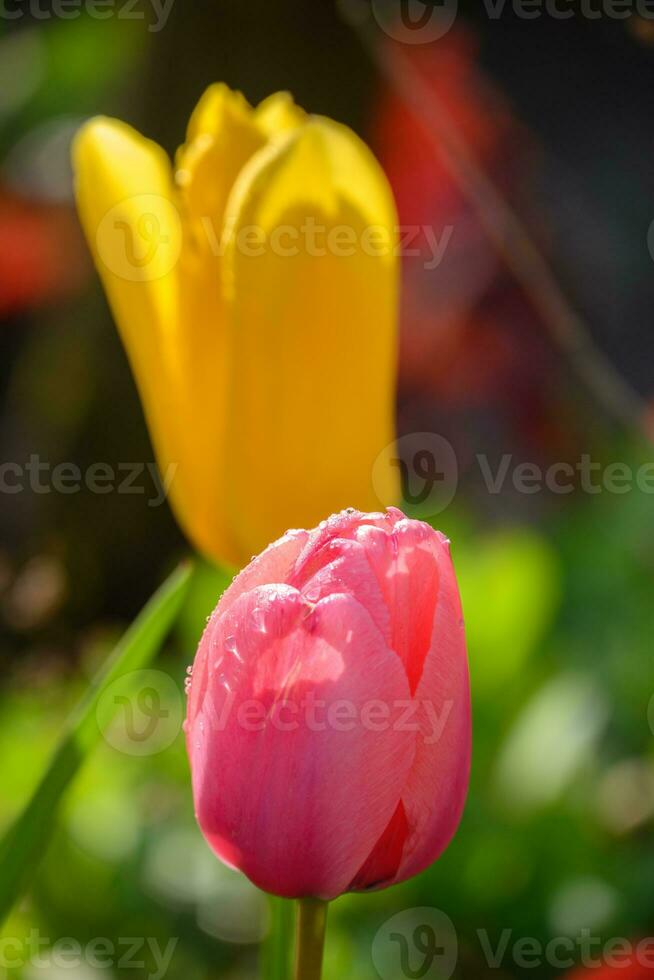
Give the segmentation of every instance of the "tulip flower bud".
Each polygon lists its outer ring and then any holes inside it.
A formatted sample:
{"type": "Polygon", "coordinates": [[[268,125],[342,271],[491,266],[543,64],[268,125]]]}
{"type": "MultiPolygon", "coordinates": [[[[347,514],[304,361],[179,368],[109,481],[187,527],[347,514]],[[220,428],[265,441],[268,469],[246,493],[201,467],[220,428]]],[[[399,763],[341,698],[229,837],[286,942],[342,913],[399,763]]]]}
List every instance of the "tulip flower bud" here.
{"type": "Polygon", "coordinates": [[[323,514],[351,502],[372,509],[399,498],[398,471],[382,467],[373,486],[369,475],[379,454],[394,441],[398,284],[397,218],[391,190],[379,164],[358,137],[346,127],[324,117],[308,116],[283,92],[272,96],[255,108],[223,84],[209,87],[191,116],[186,139],[173,165],[161,148],[118,120],[95,118],[84,124],[74,141],[73,156],[78,211],[135,375],[162,477],[181,526],[194,545],[211,559],[240,566],[293,521],[312,524],[323,514]]]}
{"type": "Polygon", "coordinates": [[[242,871],[258,886],[279,896],[332,899],[344,892],[384,887],[415,875],[431,864],[448,844],[460,820],[468,783],[471,736],[469,681],[461,607],[447,540],[432,528],[391,508],[385,513],[340,512],[311,531],[291,530],[251,562],[223,595],[203,634],[191,676],[186,729],[197,818],[208,843],[223,862],[242,871]]]}

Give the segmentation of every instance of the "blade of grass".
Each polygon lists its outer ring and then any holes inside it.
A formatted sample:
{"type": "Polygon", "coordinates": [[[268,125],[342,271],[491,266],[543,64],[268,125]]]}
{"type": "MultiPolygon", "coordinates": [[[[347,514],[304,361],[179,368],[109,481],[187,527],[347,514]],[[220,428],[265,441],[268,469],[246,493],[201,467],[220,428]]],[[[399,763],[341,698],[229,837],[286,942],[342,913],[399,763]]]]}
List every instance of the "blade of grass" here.
{"type": "Polygon", "coordinates": [[[295,915],[294,902],[290,900],[269,896],[270,927],[261,949],[261,975],[264,980],[288,980],[291,976],[292,953],[294,942],[294,921],[295,915]]]}
{"type": "Polygon", "coordinates": [[[121,676],[144,667],[154,658],[179,613],[191,580],[192,566],[184,563],[174,571],[152,597],[126,632],[92,683],[90,688],[70,717],[49,765],[26,806],[0,842],[0,926],[26,886],[46,847],[57,805],[83,762],[99,739],[101,734],[96,717],[96,707],[105,689],[121,676]]]}

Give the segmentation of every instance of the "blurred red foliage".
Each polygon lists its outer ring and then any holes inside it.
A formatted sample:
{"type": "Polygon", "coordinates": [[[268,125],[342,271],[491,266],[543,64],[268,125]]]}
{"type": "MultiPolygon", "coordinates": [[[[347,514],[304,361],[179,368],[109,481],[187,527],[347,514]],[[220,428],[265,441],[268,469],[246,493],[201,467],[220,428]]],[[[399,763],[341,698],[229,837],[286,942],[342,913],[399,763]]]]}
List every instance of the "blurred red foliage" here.
{"type": "Polygon", "coordinates": [[[76,290],[84,279],[89,267],[81,236],[72,209],[64,205],[36,202],[16,195],[0,187],[0,318],[56,300],[76,290]]]}
{"type": "MultiPolygon", "coordinates": [[[[419,255],[404,255],[401,348],[401,386],[428,389],[450,403],[479,403],[507,392],[522,389],[536,368],[534,345],[540,351],[542,340],[535,318],[517,287],[512,284],[476,215],[460,189],[443,152],[439,152],[425,122],[392,91],[385,91],[378,105],[372,140],[393,186],[402,228],[420,229],[406,234],[408,246],[421,250],[419,255]],[[442,258],[434,267],[434,242],[441,242],[442,258]],[[409,234],[417,235],[409,245],[409,234]]],[[[528,137],[499,96],[483,81],[477,69],[478,51],[475,39],[463,30],[451,33],[436,45],[404,47],[402,56],[436,99],[465,143],[470,154],[508,197],[518,195],[528,176],[531,149],[528,137]]],[[[392,43],[387,57],[396,57],[392,43]]]]}
{"type": "Polygon", "coordinates": [[[654,975],[654,946],[654,940],[643,940],[643,950],[638,953],[638,942],[634,943],[634,952],[631,958],[616,956],[615,965],[590,966],[578,968],[566,974],[566,980],[590,980],[591,976],[595,980],[614,980],[618,977],[622,977],[622,980],[651,980],[654,975]]]}

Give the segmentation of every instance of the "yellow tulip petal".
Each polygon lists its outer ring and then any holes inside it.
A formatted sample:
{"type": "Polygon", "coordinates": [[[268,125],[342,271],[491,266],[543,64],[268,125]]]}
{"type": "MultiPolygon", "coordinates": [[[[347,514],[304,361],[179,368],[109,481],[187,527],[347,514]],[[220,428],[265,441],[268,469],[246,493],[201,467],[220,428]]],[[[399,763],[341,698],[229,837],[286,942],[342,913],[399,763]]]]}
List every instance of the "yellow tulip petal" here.
{"type": "Polygon", "coordinates": [[[277,134],[290,131],[297,128],[308,120],[307,114],[296,104],[289,92],[279,92],[270,96],[261,102],[254,111],[255,121],[262,131],[271,137],[277,134]]]}
{"type": "Polygon", "coordinates": [[[176,180],[181,190],[191,220],[202,224],[196,231],[201,237],[201,245],[217,254],[219,247],[213,245],[214,240],[219,243],[224,209],[227,197],[239,172],[254,152],[262,147],[266,140],[265,133],[256,125],[253,111],[241,93],[232,91],[224,84],[215,84],[206,90],[192,114],[187,133],[187,142],[178,150],[176,180]]]}
{"type": "Polygon", "coordinates": [[[73,146],[77,201],[81,219],[138,385],[164,484],[170,481],[171,502],[188,537],[205,553],[224,560],[234,557],[228,542],[221,496],[222,476],[220,432],[224,410],[224,330],[206,313],[213,308],[205,296],[204,320],[198,313],[202,299],[186,274],[188,263],[184,245],[184,230],[175,199],[171,163],[160,148],[123,123],[107,119],[93,119],[80,129],[73,146]],[[193,303],[198,314],[195,322],[186,316],[193,303]]]}
{"type": "Polygon", "coordinates": [[[214,85],[205,92],[192,116],[188,129],[188,142],[178,150],[176,178],[190,245],[183,251],[180,269],[181,288],[180,317],[183,328],[178,342],[180,369],[187,383],[182,416],[187,420],[185,446],[188,462],[185,468],[193,475],[192,485],[184,491],[187,509],[192,508],[193,539],[204,552],[217,559],[236,561],[229,542],[229,530],[223,498],[224,474],[224,429],[226,409],[225,390],[228,366],[228,351],[223,298],[222,239],[223,217],[226,202],[235,180],[246,162],[265,144],[265,137],[253,121],[253,112],[240,93],[233,93],[225,85],[214,85]]]}
{"type": "Polygon", "coordinates": [[[225,255],[231,335],[230,409],[226,436],[227,498],[237,544],[242,553],[254,553],[289,526],[311,526],[333,511],[348,505],[370,510],[399,497],[395,474],[388,469],[373,488],[372,473],[375,458],[393,439],[397,304],[396,216],[390,190],[378,163],[362,142],[344,126],[314,118],[280,144],[269,146],[253,157],[237,181],[227,206],[225,255]]]}
{"type": "Polygon", "coordinates": [[[173,200],[171,165],[162,149],[122,122],[100,117],[89,121],[80,130],[73,144],[76,196],[81,221],[142,394],[149,422],[157,435],[158,448],[167,456],[169,448],[168,417],[172,408],[168,396],[157,390],[156,376],[161,376],[169,351],[176,319],[178,302],[177,265],[182,245],[182,230],[179,214],[173,200]]]}
{"type": "Polygon", "coordinates": [[[214,83],[207,88],[201,96],[190,117],[187,129],[187,143],[190,143],[197,138],[204,135],[215,136],[221,132],[226,112],[247,119],[252,113],[252,107],[242,93],[231,89],[225,83],[214,83]]]}

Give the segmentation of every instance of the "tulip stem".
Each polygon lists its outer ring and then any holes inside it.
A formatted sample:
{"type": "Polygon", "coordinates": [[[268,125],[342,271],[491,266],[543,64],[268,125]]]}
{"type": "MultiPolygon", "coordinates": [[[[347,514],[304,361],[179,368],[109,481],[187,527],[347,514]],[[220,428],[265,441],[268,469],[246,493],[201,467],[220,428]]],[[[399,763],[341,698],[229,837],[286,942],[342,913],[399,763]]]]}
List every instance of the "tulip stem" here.
{"type": "Polygon", "coordinates": [[[299,900],[298,905],[296,936],[296,949],[295,980],[321,980],[324,943],[327,917],[328,903],[317,899],[307,898],[299,900]]]}

